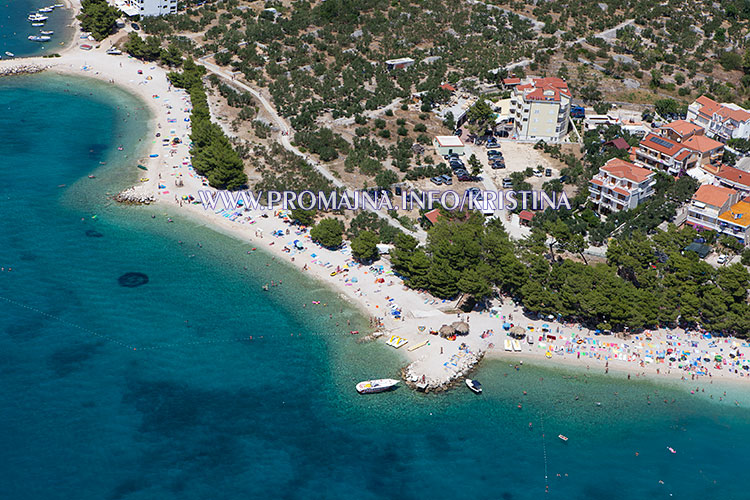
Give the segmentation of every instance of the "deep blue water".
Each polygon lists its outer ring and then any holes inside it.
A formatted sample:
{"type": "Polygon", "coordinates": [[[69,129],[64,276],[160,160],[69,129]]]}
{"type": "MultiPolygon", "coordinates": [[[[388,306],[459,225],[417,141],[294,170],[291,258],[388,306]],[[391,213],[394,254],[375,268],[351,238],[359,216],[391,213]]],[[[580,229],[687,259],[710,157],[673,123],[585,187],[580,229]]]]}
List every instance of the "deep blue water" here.
{"type": "Polygon", "coordinates": [[[64,46],[60,43],[69,44],[70,40],[72,17],[72,10],[65,8],[55,8],[53,12],[44,14],[48,19],[43,27],[33,27],[27,19],[28,15],[40,8],[58,3],[63,3],[62,0],[0,0],[0,58],[7,59],[5,52],[11,52],[17,57],[50,54],[57,52],[64,46]],[[54,31],[53,39],[47,42],[35,42],[27,40],[29,35],[39,35],[40,30],[54,31]]]}
{"type": "MultiPolygon", "coordinates": [[[[107,196],[142,176],[135,165],[147,133],[147,112],[133,97],[98,82],[39,75],[0,80],[0,263],[0,401],[0,496],[4,499],[60,499],[435,498],[561,498],[621,499],[642,498],[749,498],[744,482],[745,446],[750,437],[750,411],[706,398],[718,388],[693,397],[683,388],[527,367],[517,372],[502,361],[485,362],[477,374],[486,390],[480,398],[460,388],[444,394],[417,394],[405,389],[364,398],[356,394],[353,385],[364,378],[396,376],[403,361],[381,344],[356,344],[345,321],[364,331],[363,319],[326,289],[241,244],[171,213],[176,223],[168,223],[163,208],[131,208],[112,204],[107,196]],[[117,279],[127,272],[147,274],[149,283],[133,288],[120,286],[117,279]],[[261,284],[282,278],[284,285],[262,293],[261,284]],[[311,300],[322,300],[328,306],[312,308],[311,300]],[[560,432],[571,438],[567,444],[556,438],[560,432]]],[[[742,399],[730,388],[729,399],[742,399]]]]}

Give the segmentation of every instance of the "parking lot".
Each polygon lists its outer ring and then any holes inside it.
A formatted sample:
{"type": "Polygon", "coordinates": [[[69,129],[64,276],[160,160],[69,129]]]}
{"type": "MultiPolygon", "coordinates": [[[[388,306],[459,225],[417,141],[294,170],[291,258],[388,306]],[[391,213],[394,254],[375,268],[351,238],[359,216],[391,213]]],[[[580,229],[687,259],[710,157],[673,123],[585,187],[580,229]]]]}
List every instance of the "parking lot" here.
{"type": "Polygon", "coordinates": [[[550,178],[545,176],[539,177],[531,176],[527,180],[534,190],[540,189],[543,183],[560,176],[560,163],[544,155],[541,151],[534,149],[533,144],[518,143],[511,141],[501,141],[497,147],[489,148],[469,143],[465,146],[467,162],[472,153],[483,163],[483,176],[490,178],[498,189],[502,189],[502,180],[514,172],[524,172],[529,166],[535,171],[539,165],[544,171],[549,168],[553,174],[550,178]],[[490,148],[502,152],[506,167],[502,169],[492,169],[487,157],[487,152],[490,148]]]}

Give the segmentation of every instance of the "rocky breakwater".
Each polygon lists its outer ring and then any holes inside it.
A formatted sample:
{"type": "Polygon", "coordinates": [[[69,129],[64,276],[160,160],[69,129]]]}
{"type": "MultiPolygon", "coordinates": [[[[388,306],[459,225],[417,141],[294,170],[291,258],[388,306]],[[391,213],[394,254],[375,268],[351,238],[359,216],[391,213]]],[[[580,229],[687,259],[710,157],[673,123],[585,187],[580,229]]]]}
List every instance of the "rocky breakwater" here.
{"type": "Polygon", "coordinates": [[[0,77],[5,76],[22,75],[39,73],[46,70],[49,67],[45,66],[36,64],[14,64],[7,66],[0,66],[0,77]]]}
{"type": "Polygon", "coordinates": [[[114,198],[114,200],[120,203],[134,205],[146,205],[156,202],[156,197],[152,194],[144,193],[143,191],[134,187],[131,187],[117,194],[114,198]]]}
{"type": "Polygon", "coordinates": [[[408,386],[420,391],[429,392],[448,390],[456,381],[460,381],[468,375],[482,359],[485,353],[485,348],[471,351],[468,347],[460,350],[448,358],[436,358],[428,356],[423,357],[413,362],[402,370],[402,376],[408,386]]]}

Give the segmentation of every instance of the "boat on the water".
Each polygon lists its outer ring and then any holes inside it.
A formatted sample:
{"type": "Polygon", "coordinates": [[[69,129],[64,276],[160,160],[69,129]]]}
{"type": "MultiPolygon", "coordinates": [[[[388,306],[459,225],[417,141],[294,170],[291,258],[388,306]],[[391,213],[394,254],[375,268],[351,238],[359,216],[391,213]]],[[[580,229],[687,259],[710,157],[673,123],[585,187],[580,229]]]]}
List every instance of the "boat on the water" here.
{"type": "Polygon", "coordinates": [[[396,386],[400,381],[393,379],[377,379],[375,380],[364,381],[357,384],[356,387],[357,392],[361,394],[365,394],[378,393],[390,390],[396,386]]]}
{"type": "Polygon", "coordinates": [[[43,36],[35,36],[33,35],[28,37],[28,40],[38,42],[46,42],[51,40],[51,37],[42,35],[43,36]]]}
{"type": "Polygon", "coordinates": [[[6,51],[5,54],[6,56],[11,57],[15,57],[14,53],[6,51]]]}
{"type": "Polygon", "coordinates": [[[465,382],[468,388],[472,391],[477,394],[481,394],[482,392],[482,387],[479,381],[466,378],[465,382]]]}
{"type": "Polygon", "coordinates": [[[50,30],[42,30],[41,29],[40,34],[43,35],[49,36],[54,34],[54,31],[50,30]]]}
{"type": "Polygon", "coordinates": [[[47,7],[39,8],[37,12],[46,13],[52,12],[54,9],[54,7],[49,6],[47,7]]]}
{"type": "Polygon", "coordinates": [[[568,441],[568,437],[565,436],[561,434],[559,436],[558,434],[559,440],[560,438],[563,442],[567,442],[568,441]]]}
{"type": "Polygon", "coordinates": [[[47,16],[44,16],[40,14],[35,14],[28,16],[28,20],[32,22],[44,22],[49,19],[48,18],[47,16]]]}

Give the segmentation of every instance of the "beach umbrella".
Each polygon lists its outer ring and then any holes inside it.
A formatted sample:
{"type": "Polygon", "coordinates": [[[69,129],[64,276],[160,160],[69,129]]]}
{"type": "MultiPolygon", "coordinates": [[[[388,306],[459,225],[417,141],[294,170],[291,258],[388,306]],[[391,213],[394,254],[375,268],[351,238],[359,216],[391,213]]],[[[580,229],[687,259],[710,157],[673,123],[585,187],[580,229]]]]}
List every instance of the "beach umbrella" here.
{"type": "Polygon", "coordinates": [[[511,326],[511,324],[506,322],[506,323],[503,324],[503,328],[506,330],[509,330],[511,326]]]}
{"type": "Polygon", "coordinates": [[[442,325],[438,332],[441,337],[448,337],[454,335],[455,331],[453,327],[446,325],[442,325]]]}
{"type": "Polygon", "coordinates": [[[469,333],[470,328],[468,323],[461,321],[459,322],[454,322],[451,326],[457,334],[465,335],[469,333]]]}

